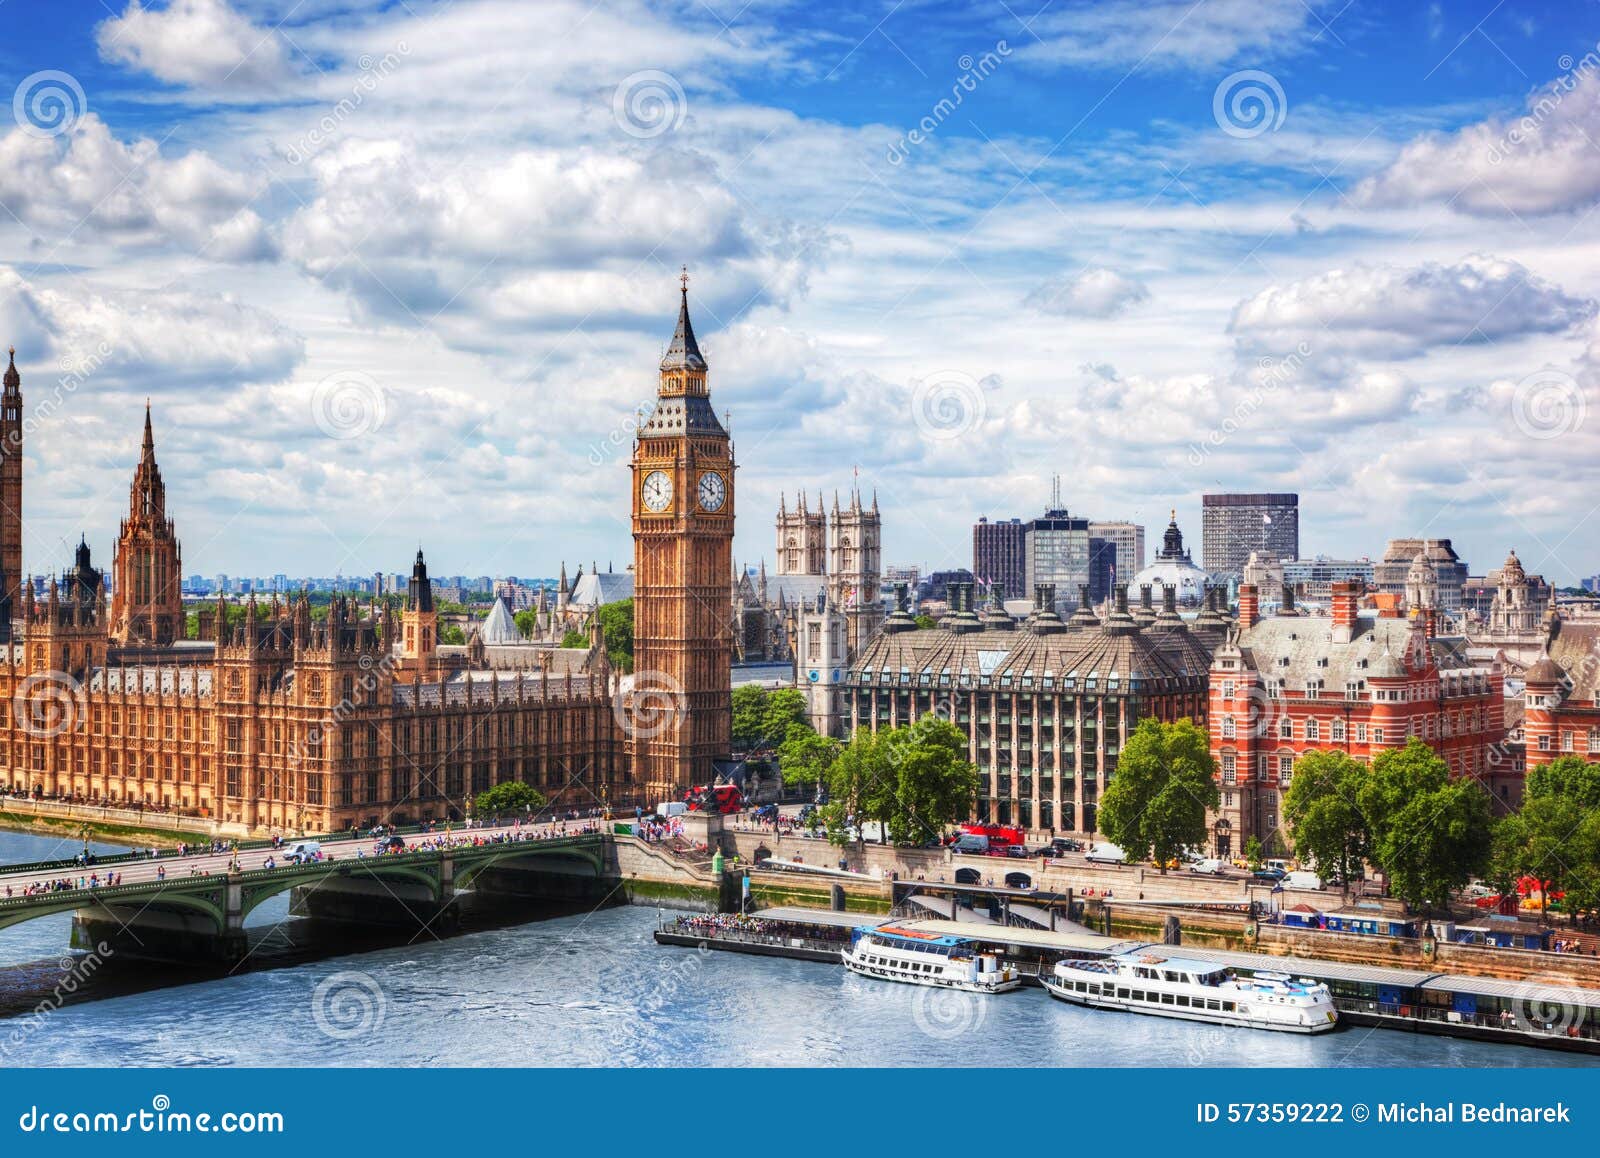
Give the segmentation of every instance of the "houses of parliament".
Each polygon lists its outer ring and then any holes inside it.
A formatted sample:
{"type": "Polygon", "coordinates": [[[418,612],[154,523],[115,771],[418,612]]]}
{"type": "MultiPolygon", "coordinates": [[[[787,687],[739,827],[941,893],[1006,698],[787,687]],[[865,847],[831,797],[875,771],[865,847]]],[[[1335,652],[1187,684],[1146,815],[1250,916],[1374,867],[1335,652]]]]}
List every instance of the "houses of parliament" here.
{"type": "Polygon", "coordinates": [[[635,548],[635,674],[613,672],[597,636],[589,648],[441,646],[426,563],[419,549],[403,611],[361,605],[339,596],[316,618],[306,597],[205,607],[197,613],[198,638],[186,638],[179,539],[167,507],[149,407],[108,585],[84,540],[70,569],[39,586],[21,577],[23,392],[13,350],[0,403],[0,655],[0,690],[12,710],[0,713],[0,791],[188,813],[254,829],[333,831],[354,825],[460,817],[472,796],[500,782],[525,780],[558,807],[588,808],[673,798],[686,785],[710,781],[714,761],[729,754],[732,612],[729,582],[736,489],[731,441],[710,404],[706,364],[690,323],[685,275],[676,332],[660,367],[659,403],[636,437],[632,466],[632,523],[635,548]]]}

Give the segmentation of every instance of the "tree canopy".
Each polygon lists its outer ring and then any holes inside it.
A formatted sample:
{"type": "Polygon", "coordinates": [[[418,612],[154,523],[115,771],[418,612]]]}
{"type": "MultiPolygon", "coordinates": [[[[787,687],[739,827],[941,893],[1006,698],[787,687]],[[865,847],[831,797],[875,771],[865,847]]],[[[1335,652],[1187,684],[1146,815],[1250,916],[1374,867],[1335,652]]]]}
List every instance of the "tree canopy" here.
{"type": "Polygon", "coordinates": [[[1165,873],[1167,863],[1187,848],[1204,845],[1207,837],[1207,810],[1216,808],[1220,801],[1207,734],[1187,719],[1168,724],[1152,719],[1141,720],[1122,748],[1113,777],[1100,802],[1098,827],[1134,860],[1153,858],[1165,873]]]}
{"type": "Polygon", "coordinates": [[[603,604],[596,609],[595,614],[601,626],[607,658],[612,667],[622,673],[632,673],[634,664],[634,606],[632,597],[612,603],[603,604]]]}
{"type": "Polygon", "coordinates": [[[509,815],[540,811],[545,805],[546,799],[538,790],[521,781],[511,781],[495,785],[477,795],[474,804],[477,815],[482,816],[509,815]]]}
{"type": "Polygon", "coordinates": [[[1370,769],[1341,750],[1310,752],[1299,759],[1284,804],[1284,817],[1292,833],[1297,854],[1326,876],[1347,883],[1362,874],[1362,866],[1371,854],[1371,836],[1359,802],[1370,769]]]}
{"type": "Polygon", "coordinates": [[[746,750],[771,750],[786,741],[791,726],[798,725],[809,727],[805,694],[796,688],[780,688],[769,691],[756,684],[747,684],[734,689],[731,696],[732,706],[731,738],[735,748],[746,750]]]}
{"type": "Polygon", "coordinates": [[[1357,799],[1369,832],[1371,860],[1387,875],[1390,891],[1415,908],[1448,908],[1451,891],[1460,888],[1489,866],[1494,828],[1492,800],[1475,780],[1450,780],[1447,763],[1420,739],[1413,737],[1404,748],[1382,752],[1373,762],[1358,791],[1357,799]]]}
{"type": "Polygon", "coordinates": [[[927,715],[913,724],[875,732],[860,730],[826,766],[829,802],[822,810],[830,841],[842,845],[855,836],[863,823],[875,822],[881,826],[881,840],[898,844],[920,844],[939,839],[948,823],[970,816],[979,784],[976,768],[967,760],[968,738],[947,720],[927,715]]]}

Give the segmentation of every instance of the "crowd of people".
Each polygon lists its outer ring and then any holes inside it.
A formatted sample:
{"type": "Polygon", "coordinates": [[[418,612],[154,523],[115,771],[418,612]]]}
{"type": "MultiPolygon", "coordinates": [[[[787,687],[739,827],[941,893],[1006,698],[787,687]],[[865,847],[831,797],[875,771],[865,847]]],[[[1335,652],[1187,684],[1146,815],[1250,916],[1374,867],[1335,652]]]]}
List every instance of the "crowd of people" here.
{"type": "Polygon", "coordinates": [[[5,888],[6,898],[19,897],[30,897],[80,889],[94,889],[102,887],[110,887],[122,884],[122,874],[118,872],[108,872],[102,875],[97,872],[76,878],[62,877],[50,880],[31,883],[16,890],[9,883],[5,888]]]}

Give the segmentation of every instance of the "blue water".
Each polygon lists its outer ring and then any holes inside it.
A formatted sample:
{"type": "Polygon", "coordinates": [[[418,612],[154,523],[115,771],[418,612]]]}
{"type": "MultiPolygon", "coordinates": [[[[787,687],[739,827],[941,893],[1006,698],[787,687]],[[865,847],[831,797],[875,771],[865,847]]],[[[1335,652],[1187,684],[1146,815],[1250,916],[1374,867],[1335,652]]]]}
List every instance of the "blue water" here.
{"type": "MultiPolygon", "coordinates": [[[[584,1065],[685,1066],[732,1065],[1307,1066],[1567,1066],[1596,1064],[1592,1058],[1356,1027],[1311,1039],[1068,1007],[1033,988],[987,998],[862,979],[832,965],[662,947],[654,944],[655,909],[612,908],[414,944],[159,988],[148,988],[66,1005],[39,1018],[0,1020],[0,1066],[124,1065],[584,1065]]],[[[18,987],[58,968],[68,937],[68,919],[60,916],[0,931],[0,986],[18,987]]],[[[0,833],[0,862],[54,855],[39,838],[0,833]]],[[[265,923],[285,920],[281,907],[265,923]]]]}

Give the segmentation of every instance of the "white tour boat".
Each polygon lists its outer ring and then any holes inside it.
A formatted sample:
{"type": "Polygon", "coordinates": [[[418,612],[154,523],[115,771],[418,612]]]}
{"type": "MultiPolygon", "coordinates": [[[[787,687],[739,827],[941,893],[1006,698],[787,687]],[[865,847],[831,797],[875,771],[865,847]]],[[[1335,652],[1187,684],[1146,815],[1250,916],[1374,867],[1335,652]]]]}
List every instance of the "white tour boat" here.
{"type": "Polygon", "coordinates": [[[931,933],[887,924],[876,928],[857,928],[849,949],[841,951],[844,964],[853,972],[870,977],[982,993],[999,993],[1019,987],[1022,979],[1015,968],[1002,963],[997,954],[980,950],[972,939],[931,933]]]}
{"type": "Polygon", "coordinates": [[[1326,985],[1276,972],[1261,972],[1242,978],[1216,963],[1149,953],[1139,953],[1096,960],[1063,960],[1056,965],[1052,976],[1040,979],[1052,996],[1074,1004],[1220,1024],[1308,1034],[1336,1029],[1339,1015],[1326,985]]]}

